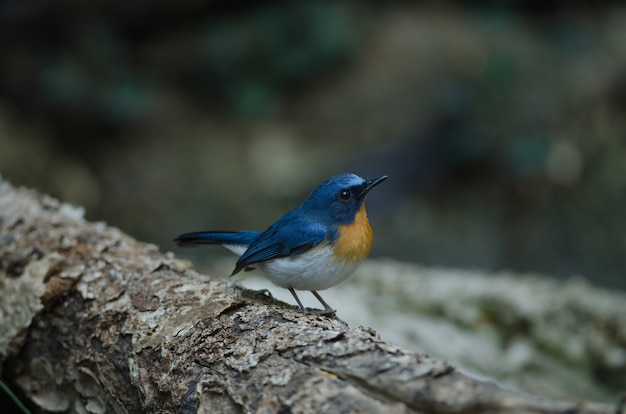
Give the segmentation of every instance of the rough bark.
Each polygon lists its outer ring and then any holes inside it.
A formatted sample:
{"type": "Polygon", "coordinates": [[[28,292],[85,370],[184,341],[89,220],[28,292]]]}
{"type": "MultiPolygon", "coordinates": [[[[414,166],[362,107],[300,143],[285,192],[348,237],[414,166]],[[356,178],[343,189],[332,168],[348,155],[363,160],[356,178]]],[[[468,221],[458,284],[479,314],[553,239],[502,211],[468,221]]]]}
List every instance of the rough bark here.
{"type": "Polygon", "coordinates": [[[195,272],[187,264],[102,223],[89,223],[83,219],[81,210],[30,190],[16,189],[0,179],[0,355],[4,377],[19,385],[26,397],[47,412],[205,412],[319,412],[544,413],[611,413],[615,408],[584,402],[563,402],[522,394],[463,374],[450,365],[380,340],[376,333],[367,328],[350,328],[330,318],[300,314],[295,307],[280,303],[263,294],[246,290],[195,272]]]}

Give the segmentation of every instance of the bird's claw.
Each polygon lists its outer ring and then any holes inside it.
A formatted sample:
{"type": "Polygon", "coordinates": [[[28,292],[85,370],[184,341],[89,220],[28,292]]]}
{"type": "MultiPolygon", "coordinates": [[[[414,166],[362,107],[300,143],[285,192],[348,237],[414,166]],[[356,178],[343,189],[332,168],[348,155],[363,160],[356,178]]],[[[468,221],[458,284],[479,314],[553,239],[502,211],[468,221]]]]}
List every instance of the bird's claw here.
{"type": "Polygon", "coordinates": [[[316,309],[306,308],[303,310],[303,314],[312,314],[326,316],[332,316],[336,315],[336,310],[332,309],[333,308],[325,309],[316,309]]]}

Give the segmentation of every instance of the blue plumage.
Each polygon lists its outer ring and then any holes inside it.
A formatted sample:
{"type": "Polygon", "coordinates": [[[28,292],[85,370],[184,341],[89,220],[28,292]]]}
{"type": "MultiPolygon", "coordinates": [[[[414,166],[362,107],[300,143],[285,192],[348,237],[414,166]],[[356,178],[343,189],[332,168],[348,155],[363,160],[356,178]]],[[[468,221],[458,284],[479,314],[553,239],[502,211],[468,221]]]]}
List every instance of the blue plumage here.
{"type": "Polygon", "coordinates": [[[282,217],[252,242],[244,254],[240,257],[232,274],[236,274],[241,270],[256,263],[278,258],[285,257],[302,253],[318,245],[326,239],[331,240],[336,232],[331,226],[321,223],[301,214],[300,209],[292,210],[282,217]]]}
{"type": "Polygon", "coordinates": [[[183,234],[173,240],[180,246],[187,246],[201,244],[206,244],[221,245],[225,244],[248,245],[252,243],[261,233],[260,231],[240,231],[236,232],[214,231],[207,231],[203,232],[195,232],[183,234]]]}
{"type": "Polygon", "coordinates": [[[288,212],[263,232],[253,231],[228,232],[220,231],[193,232],[178,236],[175,240],[179,246],[206,244],[224,245],[230,249],[241,254],[235,266],[233,275],[244,269],[259,266],[274,283],[290,290],[304,313],[309,313],[302,305],[294,290],[310,290],[324,306],[324,310],[317,313],[331,314],[335,312],[315,291],[328,288],[346,279],[356,268],[371,246],[371,230],[363,205],[369,191],[388,177],[384,176],[371,180],[366,180],[354,174],[340,174],[325,181],[314,190],[301,206],[288,212]]]}

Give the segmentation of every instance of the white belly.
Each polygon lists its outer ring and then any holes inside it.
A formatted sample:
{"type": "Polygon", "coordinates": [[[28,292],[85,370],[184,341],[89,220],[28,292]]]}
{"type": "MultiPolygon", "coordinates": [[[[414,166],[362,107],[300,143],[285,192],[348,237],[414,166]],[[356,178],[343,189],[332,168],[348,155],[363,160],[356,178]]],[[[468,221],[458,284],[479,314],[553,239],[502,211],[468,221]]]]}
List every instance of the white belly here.
{"type": "MultiPolygon", "coordinates": [[[[271,260],[253,265],[261,270],[272,283],[284,288],[293,288],[297,290],[323,290],[334,286],[344,281],[355,271],[359,264],[335,260],[331,247],[323,246],[298,255],[271,260]]],[[[237,253],[245,246],[224,246],[237,253]]]]}

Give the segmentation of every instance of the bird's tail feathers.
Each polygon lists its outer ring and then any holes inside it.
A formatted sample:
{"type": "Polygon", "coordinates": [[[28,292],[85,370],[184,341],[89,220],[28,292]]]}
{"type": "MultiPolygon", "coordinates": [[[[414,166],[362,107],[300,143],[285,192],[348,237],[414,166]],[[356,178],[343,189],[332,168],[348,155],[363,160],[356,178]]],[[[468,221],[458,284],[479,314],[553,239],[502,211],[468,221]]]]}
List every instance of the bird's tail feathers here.
{"type": "Polygon", "coordinates": [[[217,231],[205,231],[201,232],[195,232],[183,234],[174,239],[178,246],[185,247],[204,244],[223,245],[249,245],[262,233],[258,231],[241,231],[237,232],[217,231]]]}

